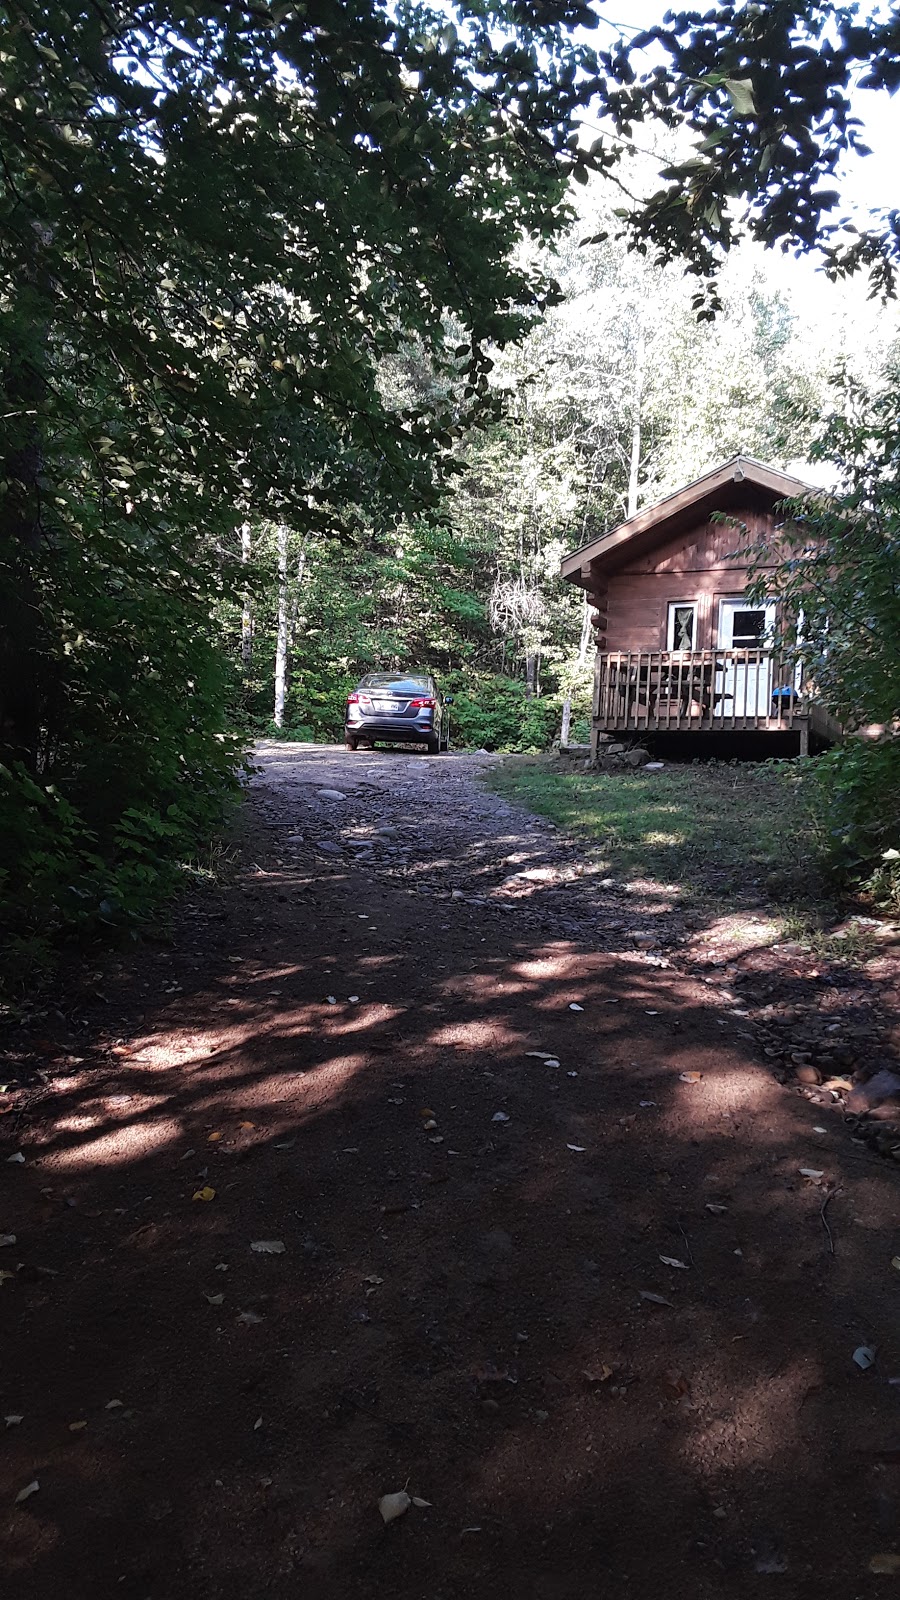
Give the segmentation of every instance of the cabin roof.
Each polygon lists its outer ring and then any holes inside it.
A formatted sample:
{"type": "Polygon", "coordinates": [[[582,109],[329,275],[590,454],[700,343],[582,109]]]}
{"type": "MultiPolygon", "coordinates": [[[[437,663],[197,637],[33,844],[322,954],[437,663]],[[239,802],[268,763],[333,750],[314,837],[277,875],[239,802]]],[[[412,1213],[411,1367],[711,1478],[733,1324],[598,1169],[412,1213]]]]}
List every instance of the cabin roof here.
{"type": "Polygon", "coordinates": [[[590,589],[592,575],[613,569],[630,556],[659,543],[717,511],[726,511],[746,499],[748,489],[754,499],[773,505],[781,500],[811,493],[812,486],[789,474],[745,455],[736,455],[729,460],[654,504],[643,509],[564,558],[561,564],[561,576],[582,587],[590,589]]]}

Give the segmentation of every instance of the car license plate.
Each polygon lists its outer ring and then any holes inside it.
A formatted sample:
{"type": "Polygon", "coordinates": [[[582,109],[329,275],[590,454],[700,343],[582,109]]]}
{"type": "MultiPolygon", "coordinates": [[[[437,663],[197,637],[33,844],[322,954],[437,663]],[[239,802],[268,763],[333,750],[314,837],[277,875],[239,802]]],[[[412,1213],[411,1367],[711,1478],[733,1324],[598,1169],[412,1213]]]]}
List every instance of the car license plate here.
{"type": "Polygon", "coordinates": [[[376,699],[373,703],[375,711],[383,713],[391,713],[398,709],[396,702],[376,699]]]}

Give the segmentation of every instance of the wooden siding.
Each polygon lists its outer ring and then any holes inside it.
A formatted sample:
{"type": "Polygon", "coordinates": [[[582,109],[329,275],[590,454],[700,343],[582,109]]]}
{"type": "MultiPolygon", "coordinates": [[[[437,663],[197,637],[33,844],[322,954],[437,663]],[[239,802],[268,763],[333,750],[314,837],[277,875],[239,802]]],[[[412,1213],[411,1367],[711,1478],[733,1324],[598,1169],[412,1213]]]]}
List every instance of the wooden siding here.
{"type": "MultiPolygon", "coordinates": [[[[602,589],[593,596],[597,609],[597,640],[599,648],[610,651],[666,650],[668,609],[671,602],[697,601],[698,609],[694,650],[718,648],[719,600],[742,594],[748,583],[747,566],[735,553],[747,536],[738,528],[718,522],[706,520],[659,546],[656,550],[631,559],[619,570],[607,574],[602,589]]],[[[767,537],[773,546],[773,564],[778,558],[775,545],[775,518],[757,508],[739,508],[732,514],[747,527],[751,538],[767,537]]]]}

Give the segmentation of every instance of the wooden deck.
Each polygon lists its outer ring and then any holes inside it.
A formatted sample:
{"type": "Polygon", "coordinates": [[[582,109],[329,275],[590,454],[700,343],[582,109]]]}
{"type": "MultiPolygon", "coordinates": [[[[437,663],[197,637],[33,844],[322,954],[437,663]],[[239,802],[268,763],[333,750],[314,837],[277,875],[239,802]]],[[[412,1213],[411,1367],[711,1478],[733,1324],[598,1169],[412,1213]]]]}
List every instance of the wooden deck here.
{"type": "Polygon", "coordinates": [[[686,652],[668,651],[598,652],[595,669],[593,726],[596,733],[699,732],[798,732],[802,752],[808,751],[810,732],[823,742],[835,742],[841,735],[840,725],[800,685],[796,667],[777,654],[763,649],[714,650],[686,652]]]}

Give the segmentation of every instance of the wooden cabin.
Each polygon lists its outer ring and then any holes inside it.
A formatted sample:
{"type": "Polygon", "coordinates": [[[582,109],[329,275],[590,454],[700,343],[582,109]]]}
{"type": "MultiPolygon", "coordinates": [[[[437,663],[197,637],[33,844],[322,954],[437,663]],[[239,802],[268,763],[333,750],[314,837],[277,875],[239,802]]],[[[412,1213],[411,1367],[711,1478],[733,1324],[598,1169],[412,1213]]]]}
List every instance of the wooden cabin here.
{"type": "Polygon", "coordinates": [[[809,492],[809,486],[786,473],[743,456],[737,456],[678,491],[644,509],[564,559],[561,575],[585,590],[596,609],[597,650],[593,691],[592,748],[611,738],[675,736],[666,746],[688,752],[687,734],[704,736],[690,742],[692,753],[711,747],[713,736],[754,734],[753,748],[760,753],[794,755],[825,747],[840,737],[840,727],[803,684],[800,670],[769,645],[777,615],[774,603],[752,603],[744,598],[750,577],[741,547],[762,539],[771,550],[773,568],[779,557],[778,502],[809,492]]]}

